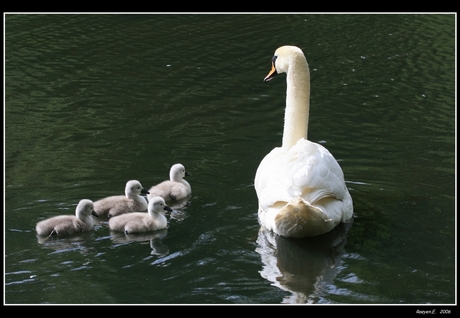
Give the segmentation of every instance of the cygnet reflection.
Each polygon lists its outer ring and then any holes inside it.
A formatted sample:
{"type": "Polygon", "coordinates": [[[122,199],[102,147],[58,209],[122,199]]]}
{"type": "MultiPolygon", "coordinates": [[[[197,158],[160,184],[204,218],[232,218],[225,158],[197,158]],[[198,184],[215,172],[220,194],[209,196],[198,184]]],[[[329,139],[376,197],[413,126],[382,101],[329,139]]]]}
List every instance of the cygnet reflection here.
{"type": "Polygon", "coordinates": [[[143,233],[127,234],[120,232],[111,231],[111,236],[114,243],[144,242],[149,242],[151,250],[150,254],[158,256],[163,257],[169,254],[169,247],[165,245],[162,241],[163,238],[167,236],[167,228],[153,232],[143,233]]]}

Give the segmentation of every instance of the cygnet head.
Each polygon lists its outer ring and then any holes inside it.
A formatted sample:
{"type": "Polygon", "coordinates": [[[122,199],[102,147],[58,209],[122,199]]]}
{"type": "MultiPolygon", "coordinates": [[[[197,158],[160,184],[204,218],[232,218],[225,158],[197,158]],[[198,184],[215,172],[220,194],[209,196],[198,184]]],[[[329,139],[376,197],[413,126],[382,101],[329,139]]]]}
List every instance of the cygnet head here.
{"type": "Polygon", "coordinates": [[[151,198],[148,205],[148,212],[153,218],[155,213],[164,213],[164,211],[167,211],[172,212],[172,209],[168,206],[166,205],[165,200],[161,197],[157,196],[152,198],[151,198]]]}
{"type": "Polygon", "coordinates": [[[271,70],[268,75],[264,78],[264,82],[267,82],[271,80],[277,75],[281,73],[287,73],[290,66],[292,66],[296,63],[300,63],[308,65],[304,54],[302,50],[295,46],[280,46],[275,52],[272,58],[272,66],[271,70]]]}
{"type": "Polygon", "coordinates": [[[173,181],[179,181],[183,179],[184,177],[189,176],[190,176],[187,172],[185,168],[182,164],[178,163],[172,166],[170,170],[170,180],[173,181]]]}
{"type": "Polygon", "coordinates": [[[149,192],[143,188],[140,182],[136,180],[131,180],[127,182],[125,189],[125,196],[129,198],[130,196],[144,194],[149,194],[149,192]]]}
{"type": "Polygon", "coordinates": [[[77,206],[76,211],[75,213],[78,218],[85,217],[89,217],[92,215],[99,217],[97,213],[94,210],[94,206],[92,201],[88,199],[82,199],[77,206]]]}

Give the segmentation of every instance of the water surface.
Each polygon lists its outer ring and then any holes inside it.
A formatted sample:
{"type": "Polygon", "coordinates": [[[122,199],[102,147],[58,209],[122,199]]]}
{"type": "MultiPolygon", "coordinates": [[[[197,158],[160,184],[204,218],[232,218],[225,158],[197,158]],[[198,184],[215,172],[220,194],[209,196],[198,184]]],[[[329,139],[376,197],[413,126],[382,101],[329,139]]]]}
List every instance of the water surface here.
{"type": "Polygon", "coordinates": [[[449,304],[456,303],[455,118],[455,14],[262,15],[114,14],[5,14],[5,245],[5,304],[270,304],[293,303],[328,304],[449,304]],[[261,81],[269,71],[271,58],[277,46],[291,43],[302,48],[310,64],[312,85],[309,138],[326,146],[341,164],[354,203],[356,218],[351,226],[341,226],[324,237],[305,240],[287,240],[262,231],[257,221],[257,199],[253,186],[255,170],[266,153],[281,144],[285,91],[284,75],[267,84],[261,81]],[[126,181],[137,178],[146,188],[168,178],[170,165],[179,162],[186,166],[193,193],[187,205],[177,209],[166,231],[132,237],[111,233],[103,221],[91,232],[73,237],[45,240],[38,240],[33,229],[38,221],[59,214],[73,214],[78,201],[123,193],[126,181]]]}

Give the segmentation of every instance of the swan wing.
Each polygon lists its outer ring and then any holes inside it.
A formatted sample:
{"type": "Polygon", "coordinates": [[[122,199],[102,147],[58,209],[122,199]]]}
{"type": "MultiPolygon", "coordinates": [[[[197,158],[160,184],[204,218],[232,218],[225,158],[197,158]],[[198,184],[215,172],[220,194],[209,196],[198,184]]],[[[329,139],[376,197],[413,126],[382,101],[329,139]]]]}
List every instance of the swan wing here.
{"type": "Polygon", "coordinates": [[[289,163],[287,164],[291,178],[288,190],[291,196],[300,196],[312,204],[326,197],[333,197],[342,201],[347,191],[345,184],[343,172],[337,161],[327,149],[321,145],[304,139],[301,139],[295,146],[291,148],[288,155],[289,163]]]}
{"type": "Polygon", "coordinates": [[[257,171],[254,185],[259,198],[260,207],[265,210],[277,202],[289,202],[294,198],[300,196],[306,201],[312,204],[328,197],[339,200],[343,199],[347,192],[344,182],[344,178],[343,173],[338,163],[328,150],[319,144],[311,142],[302,138],[292,147],[288,151],[281,148],[275,148],[263,159],[257,171]]]}

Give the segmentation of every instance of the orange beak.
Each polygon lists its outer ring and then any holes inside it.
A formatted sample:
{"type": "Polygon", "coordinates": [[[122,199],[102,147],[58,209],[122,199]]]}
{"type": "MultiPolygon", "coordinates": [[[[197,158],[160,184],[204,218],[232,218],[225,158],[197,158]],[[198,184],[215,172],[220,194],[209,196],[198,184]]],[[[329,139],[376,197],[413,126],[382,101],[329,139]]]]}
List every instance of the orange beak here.
{"type": "Polygon", "coordinates": [[[277,75],[278,75],[277,71],[276,70],[275,64],[276,63],[272,62],[272,67],[270,71],[266,77],[265,77],[263,81],[265,82],[269,82],[271,80],[277,75]]]}

